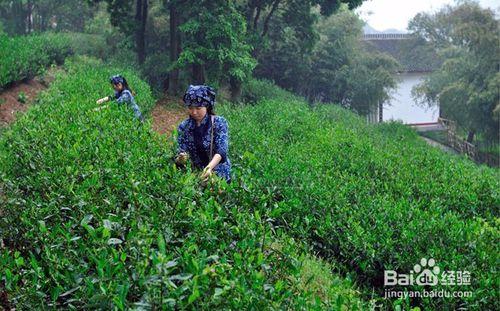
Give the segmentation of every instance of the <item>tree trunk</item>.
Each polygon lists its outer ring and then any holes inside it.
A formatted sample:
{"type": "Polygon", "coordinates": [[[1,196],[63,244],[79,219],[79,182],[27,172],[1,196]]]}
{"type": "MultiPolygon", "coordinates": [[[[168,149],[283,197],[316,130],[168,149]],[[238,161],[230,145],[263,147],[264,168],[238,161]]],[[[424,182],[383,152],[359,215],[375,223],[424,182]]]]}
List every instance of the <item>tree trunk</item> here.
{"type": "MultiPolygon", "coordinates": [[[[175,4],[170,4],[170,62],[174,63],[177,61],[180,54],[180,35],[178,31],[178,27],[180,23],[180,18],[175,4]]],[[[172,95],[176,95],[179,90],[179,69],[174,69],[169,73],[168,90],[172,95]]]]}
{"type": "Polygon", "coordinates": [[[18,0],[19,1],[15,1],[12,5],[12,13],[15,23],[15,33],[18,34],[25,34],[26,29],[25,26],[26,16],[23,11],[22,1],[18,0]]]}
{"type": "Polygon", "coordinates": [[[200,64],[194,64],[192,65],[193,75],[193,80],[196,85],[204,84],[205,82],[205,74],[204,65],[200,64]]]}
{"type": "Polygon", "coordinates": [[[258,7],[257,5],[257,10],[253,23],[253,28],[256,32],[258,29],[258,22],[260,17],[261,9],[260,4],[258,7]]]}
{"type": "Polygon", "coordinates": [[[27,25],[28,33],[31,33],[33,30],[33,5],[32,0],[30,0],[28,1],[27,14],[27,25]]]}
{"type": "Polygon", "coordinates": [[[49,13],[44,11],[46,10],[40,10],[39,13],[39,30],[41,31],[45,31],[47,28],[50,21],[49,22],[50,16],[47,14],[49,13]]]}
{"type": "Polygon", "coordinates": [[[269,29],[269,24],[270,20],[277,8],[280,2],[280,0],[275,0],[275,2],[274,2],[271,10],[265,20],[263,28],[262,37],[266,36],[269,29]]]}
{"type": "Polygon", "coordinates": [[[249,1],[247,8],[246,16],[247,26],[248,24],[248,29],[252,29],[251,26],[251,25],[255,10],[255,5],[253,2],[255,1],[249,1]]]}
{"type": "Polygon", "coordinates": [[[142,41],[143,57],[142,61],[144,62],[145,57],[147,56],[146,45],[146,28],[148,16],[149,3],[148,0],[143,0],[143,6],[142,10],[143,10],[141,30],[142,32],[142,41]]]}
{"type": "Polygon", "coordinates": [[[468,133],[467,142],[472,143],[474,138],[475,132],[473,131],[469,131],[468,133]]]}
{"type": "Polygon", "coordinates": [[[230,80],[230,87],[231,97],[231,101],[235,103],[239,101],[241,97],[242,90],[242,86],[241,82],[237,79],[233,77],[231,77],[230,80]]]}
{"type": "Polygon", "coordinates": [[[136,0],[136,20],[138,27],[136,31],[136,36],[137,58],[139,64],[143,64],[145,59],[145,32],[148,13],[148,0],[136,0]]]}

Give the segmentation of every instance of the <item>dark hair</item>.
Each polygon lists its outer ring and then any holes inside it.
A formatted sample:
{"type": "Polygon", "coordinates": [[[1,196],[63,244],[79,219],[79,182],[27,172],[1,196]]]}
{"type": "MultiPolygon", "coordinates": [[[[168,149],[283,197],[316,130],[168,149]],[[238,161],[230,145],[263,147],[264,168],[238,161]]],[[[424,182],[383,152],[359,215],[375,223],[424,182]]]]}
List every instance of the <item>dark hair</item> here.
{"type": "Polygon", "coordinates": [[[210,105],[208,106],[207,107],[207,113],[210,115],[216,115],[215,110],[214,112],[214,107],[210,105]]]}
{"type": "Polygon", "coordinates": [[[115,85],[116,85],[119,83],[121,83],[123,87],[123,90],[128,90],[133,94],[131,95],[135,96],[135,94],[131,89],[128,84],[127,80],[123,76],[119,75],[116,75],[110,78],[110,82],[115,85]]]}

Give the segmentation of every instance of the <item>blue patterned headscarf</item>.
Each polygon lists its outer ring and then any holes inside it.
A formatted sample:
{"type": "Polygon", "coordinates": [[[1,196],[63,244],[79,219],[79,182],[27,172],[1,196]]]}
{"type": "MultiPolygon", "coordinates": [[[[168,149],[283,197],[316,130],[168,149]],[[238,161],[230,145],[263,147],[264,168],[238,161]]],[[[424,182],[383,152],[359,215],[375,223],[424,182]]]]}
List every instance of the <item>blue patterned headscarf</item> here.
{"type": "Polygon", "coordinates": [[[110,78],[110,82],[113,84],[118,85],[116,84],[120,83],[124,84],[125,80],[121,75],[114,75],[110,78]]]}
{"type": "Polygon", "coordinates": [[[212,87],[203,85],[189,85],[183,97],[183,100],[186,106],[207,107],[214,107],[215,103],[215,98],[216,92],[212,87]]]}

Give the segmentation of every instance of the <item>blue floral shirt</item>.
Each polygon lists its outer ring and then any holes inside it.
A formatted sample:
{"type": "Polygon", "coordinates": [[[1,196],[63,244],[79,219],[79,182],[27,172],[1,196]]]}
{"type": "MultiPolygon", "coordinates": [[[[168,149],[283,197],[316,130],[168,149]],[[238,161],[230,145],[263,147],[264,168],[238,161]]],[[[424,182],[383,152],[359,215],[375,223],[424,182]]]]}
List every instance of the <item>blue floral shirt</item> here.
{"type": "Polygon", "coordinates": [[[135,100],[133,95],[131,94],[130,90],[127,89],[120,92],[119,91],[115,91],[115,93],[111,98],[116,100],[119,105],[125,104],[134,111],[134,115],[140,120],[143,120],[143,118],[139,108],[135,100]]]}
{"type": "MultiPolygon", "coordinates": [[[[196,168],[202,169],[208,165],[209,161],[211,138],[211,117],[207,113],[199,126],[196,125],[196,121],[191,117],[181,122],[178,128],[178,148],[177,152],[187,152],[192,162],[196,168]]],[[[213,170],[218,176],[224,178],[227,182],[231,182],[231,163],[228,157],[228,143],[229,139],[227,122],[225,118],[221,116],[214,116],[214,121],[215,125],[213,133],[213,154],[219,154],[222,158],[219,164],[213,170]]]]}

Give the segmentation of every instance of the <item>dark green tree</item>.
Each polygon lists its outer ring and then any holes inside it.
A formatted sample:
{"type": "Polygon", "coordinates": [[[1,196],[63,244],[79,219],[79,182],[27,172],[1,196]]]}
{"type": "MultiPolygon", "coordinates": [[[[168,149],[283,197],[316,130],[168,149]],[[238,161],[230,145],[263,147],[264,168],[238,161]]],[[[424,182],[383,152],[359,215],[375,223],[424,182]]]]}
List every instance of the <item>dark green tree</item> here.
{"type": "Polygon", "coordinates": [[[0,19],[5,26],[6,33],[15,34],[23,34],[30,33],[34,31],[44,31],[48,30],[61,31],[83,31],[86,20],[92,17],[93,13],[87,2],[76,0],[0,0],[0,19]]]}
{"type": "Polygon", "coordinates": [[[256,62],[251,55],[251,47],[246,40],[246,24],[244,18],[236,8],[232,1],[220,0],[216,1],[199,1],[196,6],[191,6],[185,21],[179,27],[183,34],[182,50],[174,67],[178,68],[188,66],[192,69],[193,83],[200,84],[208,80],[213,83],[228,82],[231,86],[231,93],[233,100],[237,100],[241,91],[241,83],[250,77],[256,62]]]}
{"type": "Polygon", "coordinates": [[[87,0],[90,2],[96,4],[103,1],[107,2],[111,23],[112,25],[119,28],[125,35],[134,37],[136,51],[137,53],[137,60],[139,64],[143,64],[146,57],[146,35],[145,37],[149,6],[149,0],[87,0]]]}
{"type": "Polygon", "coordinates": [[[423,105],[439,105],[442,115],[447,118],[455,120],[459,126],[468,132],[467,141],[472,142],[476,134],[480,134],[486,141],[498,142],[499,136],[499,123],[494,111],[499,101],[498,83],[499,75],[500,36],[498,30],[498,22],[493,11],[489,9],[483,9],[477,3],[470,1],[463,1],[455,6],[446,6],[435,14],[422,13],[417,15],[410,23],[409,27],[416,35],[430,43],[434,48],[442,61],[442,66],[434,72],[421,84],[413,90],[413,94],[423,105]]]}
{"type": "Polygon", "coordinates": [[[392,74],[398,70],[398,63],[391,57],[371,51],[366,52],[360,41],[363,23],[356,15],[347,10],[342,10],[331,17],[322,19],[317,27],[321,38],[313,53],[311,69],[307,80],[305,95],[312,101],[318,100],[324,102],[338,103],[345,107],[353,110],[362,115],[366,115],[375,107],[389,98],[389,91],[395,87],[395,81],[392,74]]]}
{"type": "Polygon", "coordinates": [[[10,34],[25,34],[28,30],[27,19],[28,21],[28,5],[27,1],[17,0],[12,1],[4,0],[0,0],[0,17],[4,26],[5,31],[10,34]]]}
{"type": "Polygon", "coordinates": [[[282,87],[302,94],[306,92],[305,78],[310,70],[312,52],[320,38],[316,26],[321,16],[327,17],[337,11],[344,4],[348,10],[359,6],[363,1],[293,1],[273,1],[249,1],[249,7],[247,11],[247,21],[253,20],[249,27],[252,41],[256,50],[254,54],[259,64],[255,70],[256,76],[273,80],[282,87]],[[279,4],[274,11],[272,5],[279,4]],[[259,17],[265,13],[265,18],[259,17]]]}
{"type": "Polygon", "coordinates": [[[244,13],[246,19],[249,32],[252,36],[251,41],[255,48],[253,55],[257,56],[261,49],[265,47],[265,39],[269,33],[270,28],[273,23],[273,18],[276,22],[276,16],[284,16],[288,25],[295,25],[299,33],[301,28],[304,33],[310,29],[315,17],[311,17],[310,8],[319,6],[321,15],[328,16],[334,13],[340,8],[342,4],[346,4],[351,10],[359,6],[365,0],[271,0],[249,0],[240,2],[240,8],[244,13]]]}
{"type": "Polygon", "coordinates": [[[255,71],[258,77],[270,79],[282,87],[304,96],[311,102],[317,101],[338,103],[361,114],[365,115],[380,103],[388,99],[390,90],[395,87],[395,81],[392,74],[397,70],[398,66],[394,59],[378,53],[369,53],[365,52],[360,41],[363,23],[350,9],[349,5],[344,5],[333,14],[329,16],[321,16],[321,7],[312,7],[305,2],[290,3],[277,15],[268,35],[269,46],[263,50],[259,58],[259,64],[255,71]]]}

